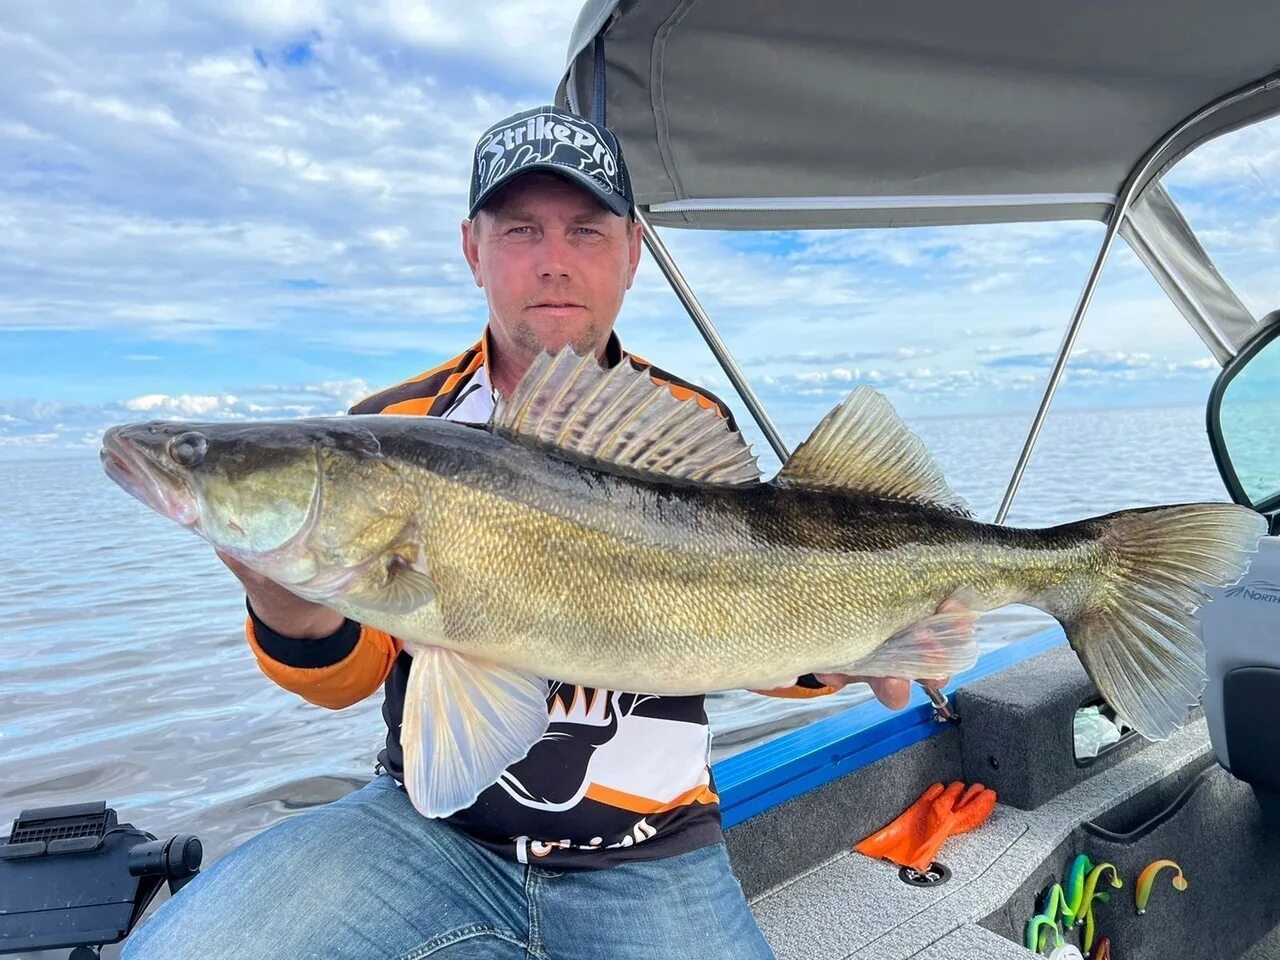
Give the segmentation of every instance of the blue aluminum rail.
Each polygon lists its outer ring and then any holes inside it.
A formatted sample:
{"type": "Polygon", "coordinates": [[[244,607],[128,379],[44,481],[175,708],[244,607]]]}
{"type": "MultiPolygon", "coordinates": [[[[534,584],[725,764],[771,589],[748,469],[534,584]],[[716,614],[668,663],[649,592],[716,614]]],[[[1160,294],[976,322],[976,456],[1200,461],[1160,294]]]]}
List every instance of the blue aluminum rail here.
{"type": "MultiPolygon", "coordinates": [[[[914,684],[910,702],[903,710],[891,711],[873,699],[715,763],[713,769],[726,829],[764,811],[945,730],[951,725],[935,721],[931,702],[920,687],[914,684]]],[[[946,694],[1067,642],[1060,627],[1052,627],[981,655],[974,667],[955,677],[945,689],[946,694]]]]}

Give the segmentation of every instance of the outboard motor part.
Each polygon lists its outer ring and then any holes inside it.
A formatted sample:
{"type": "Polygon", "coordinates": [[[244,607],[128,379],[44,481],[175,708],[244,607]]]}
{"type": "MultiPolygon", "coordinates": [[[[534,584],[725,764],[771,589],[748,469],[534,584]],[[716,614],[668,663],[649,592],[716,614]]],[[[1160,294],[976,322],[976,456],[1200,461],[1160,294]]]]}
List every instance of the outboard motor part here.
{"type": "Polygon", "coordinates": [[[199,872],[204,850],[197,836],[179,835],[162,840],[127,823],[119,824],[116,812],[100,802],[23,810],[14,822],[9,837],[0,842],[0,955],[73,946],[72,958],[93,957],[101,946],[125,939],[165,880],[172,895],[199,872]]]}

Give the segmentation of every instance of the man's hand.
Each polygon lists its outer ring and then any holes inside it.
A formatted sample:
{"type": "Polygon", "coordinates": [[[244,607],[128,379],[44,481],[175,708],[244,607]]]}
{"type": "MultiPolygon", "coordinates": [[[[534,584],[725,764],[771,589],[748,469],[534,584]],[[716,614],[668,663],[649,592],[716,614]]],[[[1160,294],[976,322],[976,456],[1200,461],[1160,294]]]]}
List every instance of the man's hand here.
{"type": "MultiPolygon", "coordinates": [[[[814,675],[819,681],[837,690],[852,682],[864,682],[868,684],[878,700],[889,709],[900,710],[906,706],[910,697],[910,681],[904,678],[890,677],[876,677],[820,673],[814,675]]],[[[947,678],[920,680],[920,683],[929,688],[940,689],[951,679],[947,678]]]]}
{"type": "MultiPolygon", "coordinates": [[[[867,682],[880,702],[889,709],[898,710],[906,706],[910,697],[910,681],[904,678],[882,677],[872,677],[833,673],[829,674],[814,674],[818,680],[829,686],[839,689],[851,682],[867,682]]],[[[937,609],[937,614],[970,614],[975,620],[977,615],[966,606],[952,599],[947,599],[937,609]]],[[[950,677],[936,679],[920,679],[920,683],[927,688],[939,689],[949,682],[950,677]]]]}
{"type": "Polygon", "coordinates": [[[300,639],[319,639],[332,635],[342,626],[345,617],[323,605],[303,600],[273,581],[254,571],[232,557],[220,551],[214,551],[219,558],[243,584],[251,607],[260,620],[277,633],[285,637],[300,639]]]}

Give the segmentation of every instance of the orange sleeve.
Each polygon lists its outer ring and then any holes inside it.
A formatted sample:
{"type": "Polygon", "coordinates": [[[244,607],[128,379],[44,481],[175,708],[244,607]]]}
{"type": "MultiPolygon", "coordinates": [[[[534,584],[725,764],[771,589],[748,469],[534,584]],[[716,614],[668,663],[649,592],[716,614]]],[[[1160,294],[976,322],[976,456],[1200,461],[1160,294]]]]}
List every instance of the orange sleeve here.
{"type": "Polygon", "coordinates": [[[401,642],[391,635],[361,624],[359,638],[349,655],[336,663],[321,667],[295,667],[270,657],[262,648],[255,633],[253,618],[248,617],[245,626],[246,637],[260,669],[273,682],[314,704],[331,709],[341,709],[361,701],[376,691],[384,682],[402,648],[401,642]]]}
{"type": "Polygon", "coordinates": [[[792,686],[767,690],[751,690],[750,692],[766,696],[793,699],[806,699],[830,695],[836,692],[836,688],[829,686],[813,688],[794,685],[792,686]]]}

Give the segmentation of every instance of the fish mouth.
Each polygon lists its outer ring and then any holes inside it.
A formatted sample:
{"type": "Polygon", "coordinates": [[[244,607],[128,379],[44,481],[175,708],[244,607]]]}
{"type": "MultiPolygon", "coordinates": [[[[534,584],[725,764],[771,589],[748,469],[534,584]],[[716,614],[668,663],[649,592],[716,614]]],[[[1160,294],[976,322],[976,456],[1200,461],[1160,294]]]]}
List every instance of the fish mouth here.
{"type": "Polygon", "coordinates": [[[135,445],[122,438],[118,428],[113,428],[104,435],[100,458],[107,476],[133,497],[152,509],[185,527],[197,529],[199,517],[195,498],[188,485],[182,478],[164,470],[135,445]]]}

